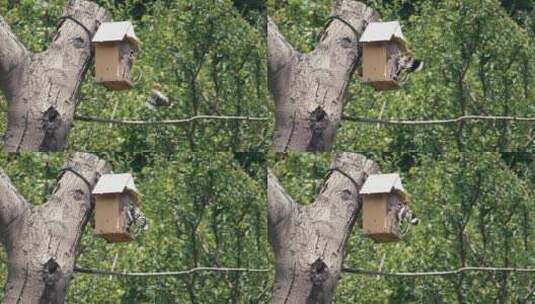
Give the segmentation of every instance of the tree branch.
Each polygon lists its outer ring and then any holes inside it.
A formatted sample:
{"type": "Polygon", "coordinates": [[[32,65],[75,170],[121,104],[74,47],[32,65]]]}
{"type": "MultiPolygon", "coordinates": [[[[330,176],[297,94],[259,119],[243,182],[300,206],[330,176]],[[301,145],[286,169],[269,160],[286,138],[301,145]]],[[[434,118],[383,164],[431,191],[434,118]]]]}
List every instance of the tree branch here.
{"type": "Polygon", "coordinates": [[[181,276],[188,275],[199,272],[268,272],[272,270],[268,268],[239,268],[217,267],[198,267],[186,270],[178,271],[152,272],[125,272],[102,270],[94,269],[90,269],[75,267],[74,271],[80,273],[109,276],[108,275],[128,277],[152,277],[175,276],[181,276]]]}
{"type": "Polygon", "coordinates": [[[299,209],[299,205],[296,203],[282,186],[275,175],[268,168],[268,188],[267,192],[268,202],[268,236],[273,248],[279,248],[280,236],[281,235],[280,230],[284,228],[291,218],[292,213],[293,213],[299,209]]]}
{"type": "Polygon", "coordinates": [[[297,204],[280,184],[276,176],[268,168],[268,209],[269,207],[268,214],[270,221],[276,225],[281,221],[286,218],[291,214],[292,210],[299,206],[297,204]]]}
{"type": "Polygon", "coordinates": [[[514,123],[522,123],[531,124],[535,123],[535,117],[500,116],[482,115],[467,115],[454,118],[445,119],[427,120],[416,120],[394,119],[388,120],[363,117],[359,117],[347,116],[343,115],[342,118],[343,120],[362,123],[374,124],[397,125],[438,125],[457,124],[466,121],[489,121],[493,122],[502,121],[510,121],[514,123]]]}
{"type": "MultiPolygon", "coordinates": [[[[367,25],[371,22],[380,21],[380,16],[378,12],[361,2],[350,0],[337,0],[331,12],[331,16],[339,16],[354,28],[357,32],[356,34],[351,27],[339,20],[334,19],[328,25],[323,32],[320,38],[320,42],[317,44],[316,49],[323,48],[327,45],[332,46],[336,46],[340,44],[340,39],[343,37],[350,37],[353,42],[358,46],[358,40],[364,31],[367,25]],[[358,37],[354,36],[358,33],[358,37]]],[[[329,53],[329,56],[336,56],[336,53],[340,51],[335,49],[333,53],[329,53]]]]}
{"type": "MultiPolygon", "coordinates": [[[[105,161],[100,159],[94,154],[77,152],[69,156],[64,163],[64,168],[70,168],[81,176],[67,170],[62,172],[55,188],[47,203],[38,208],[38,212],[44,218],[49,219],[48,223],[51,234],[57,237],[55,239],[59,246],[65,246],[65,248],[60,248],[66,251],[72,246],[76,248],[93,208],[91,201],[91,195],[92,189],[97,182],[100,176],[111,171],[111,169],[105,161]],[[62,224],[60,225],[52,225],[53,220],[62,224]],[[67,233],[67,231],[74,231],[77,233],[67,233]]],[[[68,266],[74,268],[74,264],[68,266]]]]}
{"type": "Polygon", "coordinates": [[[81,51],[90,54],[92,37],[96,32],[102,22],[106,22],[111,20],[110,14],[103,8],[91,1],[79,0],[69,0],[64,9],[63,16],[69,16],[78,22],[69,19],[65,19],[59,28],[54,38],[49,50],[65,53],[67,47],[78,54],[81,51]],[[72,42],[76,40],[76,44],[72,42]]]}
{"type": "Polygon", "coordinates": [[[468,266],[452,270],[440,271],[418,272],[387,272],[371,270],[364,269],[358,268],[348,268],[346,267],[342,269],[342,272],[347,273],[359,274],[368,275],[391,276],[396,277],[412,277],[435,276],[451,276],[458,275],[465,272],[505,272],[528,273],[535,273],[535,268],[523,268],[501,267],[472,267],[468,266]]]}
{"type": "Polygon", "coordinates": [[[82,177],[78,176],[74,173],[69,171],[65,171],[60,174],[58,183],[51,196],[43,208],[62,208],[63,212],[70,212],[74,209],[79,209],[81,197],[86,198],[85,202],[88,205],[84,207],[90,207],[90,198],[92,189],[89,189],[89,186],[94,187],[100,176],[111,171],[111,169],[105,161],[100,159],[95,155],[88,153],[76,152],[69,156],[64,163],[64,168],[69,168],[81,175],[82,177]],[[78,195],[71,195],[76,191],[78,195]],[[86,185],[86,181],[90,183],[90,185],[86,185]]]}
{"type": "MultiPolygon", "coordinates": [[[[343,152],[334,154],[330,167],[332,171],[326,180],[323,188],[312,206],[315,208],[323,209],[328,208],[333,210],[331,216],[338,215],[341,220],[346,220],[352,214],[347,214],[338,210],[341,204],[351,204],[355,203],[355,208],[359,208],[358,203],[358,194],[361,188],[368,176],[379,172],[379,166],[373,161],[360,154],[343,152]],[[342,196],[338,194],[344,192],[351,196],[342,196]]],[[[354,211],[348,210],[352,213],[354,211]]]]}
{"type": "Polygon", "coordinates": [[[0,241],[5,242],[6,238],[9,234],[9,229],[10,225],[17,221],[25,211],[29,209],[30,205],[22,196],[14,186],[13,186],[11,181],[0,167],[0,241]]]}
{"type": "MultiPolygon", "coordinates": [[[[66,159],[64,167],[77,172],[64,171],[60,174],[58,183],[47,203],[33,208],[27,207],[28,211],[19,216],[18,224],[9,229],[4,245],[8,254],[8,277],[4,303],[64,303],[68,286],[73,274],[78,245],[92,211],[91,198],[91,189],[101,175],[110,171],[108,165],[96,156],[88,153],[75,153],[66,159]]],[[[4,184],[3,189],[7,189],[4,184]]]]}
{"type": "MultiPolygon", "coordinates": [[[[295,50],[280,32],[276,24],[268,17],[267,33],[268,61],[268,75],[270,78],[277,78],[279,73],[288,63],[293,55],[295,50]]],[[[271,87],[272,84],[275,85],[275,82],[269,81],[271,87]]]]}
{"type": "MultiPolygon", "coordinates": [[[[78,103],[78,92],[91,62],[91,37],[101,23],[110,20],[110,15],[105,9],[90,1],[78,0],[69,0],[66,5],[59,28],[51,43],[45,52],[28,56],[14,68],[12,60],[5,61],[1,69],[12,69],[9,75],[3,75],[5,71],[1,71],[0,75],[5,78],[0,88],[5,94],[9,103],[7,128],[4,138],[4,150],[8,152],[33,151],[59,151],[64,149],[72,124],[75,108],[78,103]]],[[[8,52],[15,48],[15,54],[22,54],[22,46],[15,42],[14,36],[6,31],[7,25],[3,22],[0,27],[0,38],[1,50],[8,52]],[[5,40],[9,42],[10,48],[3,47],[5,40]]]]}
{"type": "Polygon", "coordinates": [[[368,23],[379,19],[378,13],[361,2],[349,0],[342,0],[336,2],[330,14],[338,19],[331,19],[322,33],[321,38],[312,52],[305,54],[294,51],[278,30],[275,24],[270,20],[268,24],[268,71],[269,89],[276,102],[275,123],[272,150],[283,152],[290,150],[299,151],[331,151],[339,125],[345,100],[345,93],[355,68],[360,63],[358,39],[368,23]]]}
{"type": "Polygon", "coordinates": [[[239,116],[223,116],[201,115],[193,116],[188,118],[180,119],[176,119],[153,121],[138,120],[122,119],[109,119],[97,117],[82,115],[75,115],[75,119],[79,121],[102,123],[108,123],[122,125],[138,125],[149,126],[172,125],[183,125],[188,124],[194,121],[201,120],[214,120],[231,121],[235,120],[252,121],[265,121],[269,119],[268,117],[261,117],[239,116]]]}
{"type": "Polygon", "coordinates": [[[368,175],[378,171],[378,166],[363,155],[352,153],[332,154],[331,168],[323,187],[313,204],[293,208],[298,205],[294,203],[272,174],[268,172],[268,199],[270,203],[268,232],[270,236],[270,243],[275,254],[276,264],[276,271],[272,299],[272,303],[331,303],[340,274],[348,240],[358,214],[359,202],[358,195],[361,187],[368,175]],[[285,220],[279,223],[274,222],[272,218],[285,220]]]}
{"type": "Polygon", "coordinates": [[[29,53],[21,42],[17,38],[9,26],[5,21],[1,15],[0,17],[0,87],[6,87],[5,81],[6,81],[11,71],[15,69],[23,60],[29,53]]]}

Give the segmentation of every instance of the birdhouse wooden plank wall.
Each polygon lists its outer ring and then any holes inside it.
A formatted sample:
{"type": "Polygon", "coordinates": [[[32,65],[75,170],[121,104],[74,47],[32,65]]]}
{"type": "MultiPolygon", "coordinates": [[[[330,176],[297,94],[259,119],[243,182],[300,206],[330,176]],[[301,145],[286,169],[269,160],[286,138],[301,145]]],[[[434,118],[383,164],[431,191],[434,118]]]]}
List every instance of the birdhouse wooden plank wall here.
{"type": "Polygon", "coordinates": [[[125,90],[133,87],[133,83],[131,77],[131,72],[136,53],[139,47],[140,42],[136,36],[131,22],[109,22],[102,24],[99,28],[92,41],[95,48],[95,72],[96,82],[103,85],[111,90],[125,90]]]}
{"type": "Polygon", "coordinates": [[[363,49],[363,75],[366,75],[366,81],[377,80],[384,80],[386,73],[386,67],[387,53],[384,44],[380,43],[370,44],[366,45],[363,49]]]}
{"type": "Polygon", "coordinates": [[[399,88],[399,82],[397,78],[399,71],[399,60],[402,55],[408,51],[405,40],[403,36],[399,22],[395,21],[391,22],[373,22],[368,25],[360,39],[363,54],[362,59],[362,82],[372,86],[377,90],[386,90],[399,88]]]}
{"type": "Polygon", "coordinates": [[[134,183],[133,178],[130,174],[106,174],[101,177],[92,193],[95,200],[95,235],[102,237],[111,243],[124,242],[128,242],[135,239],[135,235],[132,227],[134,220],[132,214],[132,210],[140,207],[140,195],[137,190],[134,183]]]}
{"type": "Polygon", "coordinates": [[[360,194],[363,200],[362,214],[363,218],[362,230],[364,235],[371,238],[377,242],[388,242],[399,241],[401,238],[400,225],[398,217],[399,212],[407,202],[407,195],[404,190],[400,178],[398,174],[378,174],[369,176],[361,189],[360,194]]]}

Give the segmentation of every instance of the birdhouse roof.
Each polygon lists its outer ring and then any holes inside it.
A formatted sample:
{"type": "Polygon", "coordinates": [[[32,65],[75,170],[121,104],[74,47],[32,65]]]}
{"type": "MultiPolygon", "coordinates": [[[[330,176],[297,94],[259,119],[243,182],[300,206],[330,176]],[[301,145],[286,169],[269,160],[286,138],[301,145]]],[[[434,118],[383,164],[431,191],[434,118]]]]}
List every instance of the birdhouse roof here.
{"type": "Polygon", "coordinates": [[[377,42],[390,41],[396,39],[400,40],[404,43],[405,39],[402,32],[400,23],[397,21],[392,21],[390,22],[373,22],[369,23],[361,37],[359,42],[364,43],[377,42]]]}
{"type": "Polygon", "coordinates": [[[134,180],[131,174],[126,173],[124,174],[106,174],[101,176],[92,193],[95,195],[116,194],[127,193],[131,193],[136,201],[138,202],[140,194],[137,189],[134,183],[134,180]]]}
{"type": "Polygon", "coordinates": [[[113,42],[122,41],[127,40],[131,42],[136,46],[137,46],[141,43],[135,34],[133,25],[127,21],[121,22],[106,22],[101,24],[93,38],[92,42],[96,43],[113,42]]]}
{"type": "Polygon", "coordinates": [[[393,192],[397,192],[401,194],[405,199],[407,195],[402,185],[400,176],[395,173],[390,174],[375,174],[368,176],[361,190],[360,189],[360,194],[384,194],[393,192]]]}

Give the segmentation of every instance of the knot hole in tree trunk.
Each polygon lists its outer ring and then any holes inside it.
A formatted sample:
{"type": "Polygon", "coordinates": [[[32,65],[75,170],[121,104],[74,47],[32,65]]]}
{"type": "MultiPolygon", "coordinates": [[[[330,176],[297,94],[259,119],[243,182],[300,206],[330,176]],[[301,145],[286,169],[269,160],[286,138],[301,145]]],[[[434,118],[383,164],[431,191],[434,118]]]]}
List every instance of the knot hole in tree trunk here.
{"type": "Polygon", "coordinates": [[[45,284],[45,287],[43,293],[39,299],[39,303],[57,303],[57,299],[62,299],[66,290],[66,281],[62,270],[60,265],[56,262],[54,258],[50,258],[43,266],[42,273],[42,279],[45,284]],[[59,297],[58,294],[62,294],[59,297]]]}
{"type": "Polygon", "coordinates": [[[308,146],[308,151],[322,151],[327,149],[326,144],[324,137],[324,132],[328,126],[330,122],[328,115],[322,108],[320,105],[315,110],[310,113],[309,120],[309,126],[312,134],[308,146]]]}
{"type": "Polygon", "coordinates": [[[72,38],[73,45],[75,48],[80,49],[85,47],[85,42],[83,38],[81,37],[77,37],[73,39],[72,38]]]}
{"type": "Polygon", "coordinates": [[[84,197],[85,194],[83,190],[79,189],[75,189],[73,192],[73,198],[77,201],[81,201],[84,197]]]}
{"type": "Polygon", "coordinates": [[[310,279],[312,283],[312,287],[309,295],[308,295],[306,303],[308,304],[317,303],[323,303],[322,300],[324,298],[325,288],[324,284],[328,280],[330,276],[329,269],[325,262],[319,257],[315,262],[311,264],[310,271],[310,279]]]}
{"type": "Polygon", "coordinates": [[[61,127],[62,123],[61,115],[52,105],[43,113],[42,122],[42,128],[44,132],[44,137],[41,143],[40,148],[42,150],[51,150],[53,151],[58,150],[59,143],[57,139],[56,131],[61,127]]]}
{"type": "Polygon", "coordinates": [[[46,285],[51,285],[55,284],[56,281],[58,281],[58,274],[61,272],[59,264],[53,259],[55,258],[51,258],[44,264],[43,269],[43,274],[42,278],[46,285]]]}
{"type": "Polygon", "coordinates": [[[310,272],[311,276],[311,280],[314,286],[318,287],[322,286],[324,282],[328,279],[329,275],[329,271],[328,267],[324,261],[320,258],[318,258],[311,266],[310,272]]]}

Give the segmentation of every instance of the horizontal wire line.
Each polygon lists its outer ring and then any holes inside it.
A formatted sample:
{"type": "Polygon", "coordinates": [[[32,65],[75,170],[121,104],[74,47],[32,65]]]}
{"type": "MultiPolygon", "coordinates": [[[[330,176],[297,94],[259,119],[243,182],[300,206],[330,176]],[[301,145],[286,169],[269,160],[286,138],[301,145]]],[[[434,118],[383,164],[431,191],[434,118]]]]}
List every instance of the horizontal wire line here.
{"type": "Polygon", "coordinates": [[[134,120],[122,119],[109,119],[97,117],[76,114],[75,117],[76,120],[81,121],[103,123],[108,123],[126,125],[145,125],[149,126],[152,125],[177,125],[190,123],[196,120],[232,120],[255,121],[265,121],[270,118],[259,117],[239,116],[222,116],[200,115],[182,119],[165,120],[155,121],[134,120]]]}
{"type": "Polygon", "coordinates": [[[475,121],[479,120],[480,121],[507,121],[527,123],[535,123],[535,117],[526,117],[504,116],[490,116],[468,115],[462,116],[455,118],[448,119],[428,120],[406,120],[394,119],[390,120],[369,118],[365,117],[357,117],[347,116],[343,115],[341,119],[348,121],[364,123],[375,124],[382,124],[405,125],[431,125],[454,124],[462,122],[471,120],[475,121]]]}
{"type": "Polygon", "coordinates": [[[386,272],[380,271],[368,270],[357,268],[343,268],[342,272],[355,274],[387,276],[406,277],[431,276],[445,276],[458,275],[464,272],[507,272],[530,273],[535,273],[535,268],[522,268],[500,267],[462,267],[454,270],[442,271],[420,272],[386,272]]]}
{"type": "MultiPolygon", "coordinates": [[[[369,270],[357,268],[348,268],[346,267],[341,270],[345,273],[378,276],[413,277],[434,276],[447,276],[458,275],[464,272],[506,272],[529,273],[535,273],[535,268],[492,267],[464,267],[453,270],[424,272],[389,272],[369,270]]],[[[149,277],[172,276],[180,276],[187,275],[198,272],[269,272],[273,269],[263,268],[256,269],[254,268],[229,268],[207,267],[198,267],[187,270],[179,271],[155,272],[123,272],[82,268],[78,267],[75,267],[74,271],[79,273],[99,275],[130,276],[128,277],[149,277]]]]}
{"type": "Polygon", "coordinates": [[[182,271],[160,272],[123,272],[103,270],[81,268],[75,267],[74,271],[80,273],[99,275],[127,276],[132,277],[144,277],[167,276],[177,276],[188,275],[197,272],[267,272],[271,269],[263,269],[241,268],[228,268],[206,267],[198,267],[187,270],[182,271]]]}
{"type": "MultiPolygon", "coordinates": [[[[465,121],[506,121],[524,123],[530,124],[535,123],[535,117],[496,116],[467,115],[449,119],[425,120],[411,120],[391,119],[391,120],[349,116],[343,115],[342,119],[346,121],[371,124],[400,125],[437,125],[456,124],[465,121]]],[[[176,119],[155,121],[120,119],[112,119],[76,114],[75,119],[79,121],[102,123],[109,123],[123,125],[143,125],[147,126],[168,125],[178,125],[190,123],[197,120],[224,120],[228,121],[232,120],[253,121],[266,121],[272,119],[267,117],[235,116],[223,116],[201,115],[191,117],[182,119],[176,119]]]]}

